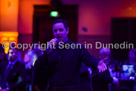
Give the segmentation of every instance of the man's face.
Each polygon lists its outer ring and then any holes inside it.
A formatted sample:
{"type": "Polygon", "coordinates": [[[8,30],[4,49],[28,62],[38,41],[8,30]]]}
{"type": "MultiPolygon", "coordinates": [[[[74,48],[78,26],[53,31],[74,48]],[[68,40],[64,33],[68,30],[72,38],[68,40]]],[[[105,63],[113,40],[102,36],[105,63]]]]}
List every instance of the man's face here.
{"type": "Polygon", "coordinates": [[[110,58],[110,54],[102,52],[104,53],[100,54],[100,59],[104,59],[106,57],[110,58]]]}
{"type": "Polygon", "coordinates": [[[10,48],[9,53],[8,55],[11,62],[15,61],[17,58],[17,54],[18,56],[17,51],[16,49],[11,49],[10,48]]]}
{"type": "Polygon", "coordinates": [[[110,53],[111,53],[109,49],[102,49],[101,53],[100,54],[100,59],[104,59],[106,56],[109,60],[110,58],[110,53]]]}
{"type": "Polygon", "coordinates": [[[55,23],[53,26],[53,32],[54,38],[57,38],[57,41],[60,42],[61,41],[66,42],[68,38],[67,39],[67,35],[69,32],[68,27],[67,29],[65,28],[63,23],[61,22],[59,23],[55,23]]]}

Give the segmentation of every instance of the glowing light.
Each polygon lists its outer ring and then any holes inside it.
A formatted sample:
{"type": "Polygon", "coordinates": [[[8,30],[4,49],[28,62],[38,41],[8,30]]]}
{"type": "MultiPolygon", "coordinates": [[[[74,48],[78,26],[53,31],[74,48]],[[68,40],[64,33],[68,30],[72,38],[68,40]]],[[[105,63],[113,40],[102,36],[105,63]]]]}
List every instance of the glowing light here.
{"type": "MultiPolygon", "coordinates": [[[[9,47],[9,43],[12,42],[16,42],[17,43],[18,42],[17,37],[18,39],[18,32],[0,32],[0,43],[3,44],[4,44],[4,45],[9,47]],[[5,43],[6,43],[6,44],[5,45],[5,43]]],[[[8,53],[8,49],[10,48],[5,48],[5,53],[8,53]]]]}
{"type": "Polygon", "coordinates": [[[51,17],[58,17],[58,11],[51,11],[50,14],[51,17]]]}
{"type": "Polygon", "coordinates": [[[18,36],[18,32],[0,32],[0,37],[3,36],[7,37],[6,36],[8,37],[11,36],[17,37],[18,36]]]}
{"type": "Polygon", "coordinates": [[[130,10],[132,10],[132,7],[127,8],[130,10]]]}

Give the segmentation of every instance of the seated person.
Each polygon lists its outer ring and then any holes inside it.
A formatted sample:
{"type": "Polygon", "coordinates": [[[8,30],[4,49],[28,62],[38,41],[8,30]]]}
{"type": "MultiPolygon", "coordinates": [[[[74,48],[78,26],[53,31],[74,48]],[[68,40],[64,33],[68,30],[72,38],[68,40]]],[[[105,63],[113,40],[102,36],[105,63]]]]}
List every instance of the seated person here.
{"type": "MultiPolygon", "coordinates": [[[[112,83],[117,84],[118,87],[119,83],[119,82],[117,78],[116,77],[112,77],[110,74],[109,70],[105,70],[107,71],[100,73],[96,73],[98,72],[93,71],[92,80],[93,91],[109,91],[109,87],[108,89],[109,86],[109,83],[112,83]]],[[[102,48],[100,51],[100,59],[102,59],[108,57],[108,59],[105,63],[107,66],[108,67],[112,66],[113,68],[114,66],[114,70],[117,64],[117,61],[114,61],[114,60],[110,58],[110,54],[111,52],[109,48],[102,48]]]]}
{"type": "Polygon", "coordinates": [[[136,48],[129,50],[129,59],[127,59],[124,63],[124,65],[133,65],[135,67],[131,69],[129,69],[129,73],[130,71],[131,75],[136,75],[134,74],[136,71],[136,48]]]}
{"type": "Polygon", "coordinates": [[[39,47],[37,43],[37,47],[36,45],[32,50],[30,50],[25,54],[24,58],[24,62],[26,70],[26,80],[27,78],[26,85],[26,90],[30,91],[32,88],[32,77],[33,71],[33,67],[37,59],[41,54],[42,56],[42,51],[40,47],[39,47]]]}
{"type": "Polygon", "coordinates": [[[108,57],[108,60],[104,63],[109,67],[107,68],[111,68],[113,72],[114,71],[121,69],[120,68],[117,60],[116,60],[112,58],[111,57],[111,50],[108,48],[101,48],[99,54],[100,54],[99,58],[100,60],[106,57],[108,57]]]}
{"type": "Polygon", "coordinates": [[[124,62],[124,64],[129,65],[136,65],[136,48],[132,49],[129,51],[129,59],[124,62]]]}

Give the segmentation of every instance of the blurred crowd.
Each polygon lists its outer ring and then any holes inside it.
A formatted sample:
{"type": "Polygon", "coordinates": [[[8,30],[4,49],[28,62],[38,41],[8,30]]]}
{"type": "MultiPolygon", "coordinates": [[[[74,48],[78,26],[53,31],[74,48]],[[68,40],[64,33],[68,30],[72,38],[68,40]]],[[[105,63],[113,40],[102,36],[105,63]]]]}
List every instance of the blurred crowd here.
{"type": "MultiPolygon", "coordinates": [[[[22,58],[21,53],[18,49],[15,49],[9,48],[9,50],[7,54],[5,54],[4,49],[0,43],[0,91],[39,91],[35,88],[33,88],[33,71],[34,65],[39,56],[43,54],[43,52],[39,46],[30,50],[25,54],[24,58],[22,58]]],[[[136,49],[130,49],[128,57],[128,59],[124,60],[124,63],[111,57],[111,50],[108,48],[101,48],[99,52],[99,60],[103,59],[106,57],[108,57],[108,59],[105,63],[109,69],[104,72],[99,73],[94,70],[93,70],[82,64],[80,72],[80,83],[79,83],[81,91],[109,91],[109,88],[110,84],[115,84],[117,88],[119,87],[120,83],[119,79],[126,79],[135,80],[136,62],[136,49]],[[126,75],[124,72],[129,66],[133,69],[129,69],[129,71],[126,75]],[[125,67],[124,68],[124,69],[121,68],[125,67]]],[[[12,46],[15,46],[13,43],[12,46]]]]}

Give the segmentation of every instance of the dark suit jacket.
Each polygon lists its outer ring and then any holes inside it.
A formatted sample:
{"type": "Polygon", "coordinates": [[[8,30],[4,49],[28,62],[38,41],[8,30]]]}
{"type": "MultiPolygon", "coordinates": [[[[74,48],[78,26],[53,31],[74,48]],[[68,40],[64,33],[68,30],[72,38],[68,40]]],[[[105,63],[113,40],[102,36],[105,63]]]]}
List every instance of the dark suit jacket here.
{"type": "MultiPolygon", "coordinates": [[[[49,87],[54,88],[54,87],[63,87],[63,90],[60,90],[60,88],[59,89],[59,91],[78,91],[80,91],[76,89],[76,87],[79,83],[80,79],[80,70],[82,62],[86,65],[93,68],[97,68],[98,60],[97,60],[89,54],[87,50],[83,48],[83,45],[82,48],[74,49],[70,48],[70,49],[63,48],[65,49],[60,49],[56,47],[56,49],[52,50],[52,52],[48,54],[45,53],[44,55],[39,57],[35,64],[35,70],[34,81],[35,85],[39,85],[40,88],[44,87],[45,81],[43,81],[48,79],[49,85],[49,87]],[[40,83],[43,82],[43,84],[40,83]],[[44,78],[47,77],[46,79],[44,78]],[[40,80],[35,80],[38,79],[40,80]],[[40,81],[42,82],[39,82],[40,81]],[[72,89],[69,89],[70,88],[72,89]]],[[[67,42],[67,43],[71,44],[74,42],[68,41],[67,42]]],[[[54,90],[57,91],[57,89],[54,90]]],[[[76,46],[76,43],[75,44],[76,46]]]]}
{"type": "Polygon", "coordinates": [[[92,79],[92,83],[93,91],[109,91],[108,85],[110,85],[108,84],[113,82],[113,79],[110,75],[109,71],[107,70],[104,72],[98,73],[96,70],[95,72],[93,71],[92,79]]]}
{"type": "MultiPolygon", "coordinates": [[[[18,61],[14,64],[14,65],[12,69],[10,71],[7,77],[7,80],[8,86],[10,90],[11,91],[19,91],[17,90],[21,91],[24,91],[25,87],[24,89],[25,85],[25,65],[21,63],[18,61]]],[[[2,78],[0,82],[1,82],[1,86],[2,88],[6,88],[6,87],[3,80],[4,76],[4,74],[8,65],[8,63],[5,63],[5,66],[4,64],[1,72],[1,78],[2,78]]]]}

